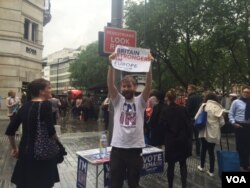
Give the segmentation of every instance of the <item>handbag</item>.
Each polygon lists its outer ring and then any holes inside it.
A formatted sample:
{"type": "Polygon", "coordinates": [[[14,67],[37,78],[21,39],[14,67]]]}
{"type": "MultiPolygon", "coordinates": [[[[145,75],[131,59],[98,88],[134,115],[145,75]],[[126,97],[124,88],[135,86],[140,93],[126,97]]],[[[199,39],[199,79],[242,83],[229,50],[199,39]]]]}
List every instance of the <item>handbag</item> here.
{"type": "Polygon", "coordinates": [[[40,117],[41,103],[39,103],[37,123],[37,127],[35,140],[34,145],[34,158],[37,160],[49,160],[54,158],[58,155],[59,151],[59,147],[55,139],[49,136],[47,128],[44,124],[45,123],[41,122],[40,117]]]}
{"type": "Polygon", "coordinates": [[[207,112],[204,110],[206,105],[204,105],[202,110],[195,121],[194,126],[194,127],[198,129],[202,129],[205,128],[207,121],[207,112]]]}
{"type": "Polygon", "coordinates": [[[56,162],[58,163],[62,163],[64,160],[64,156],[68,155],[67,154],[65,147],[64,147],[60,141],[56,141],[59,147],[59,152],[56,157],[56,162]]]}

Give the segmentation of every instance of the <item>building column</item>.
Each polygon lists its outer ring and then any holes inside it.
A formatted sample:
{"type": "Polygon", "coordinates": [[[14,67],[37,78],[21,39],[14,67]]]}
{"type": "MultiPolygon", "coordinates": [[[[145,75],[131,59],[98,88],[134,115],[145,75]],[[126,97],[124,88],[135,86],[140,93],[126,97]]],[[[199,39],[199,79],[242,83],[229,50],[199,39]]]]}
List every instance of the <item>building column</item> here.
{"type": "Polygon", "coordinates": [[[32,22],[29,22],[29,26],[28,35],[28,40],[31,41],[32,41],[32,22]]]}

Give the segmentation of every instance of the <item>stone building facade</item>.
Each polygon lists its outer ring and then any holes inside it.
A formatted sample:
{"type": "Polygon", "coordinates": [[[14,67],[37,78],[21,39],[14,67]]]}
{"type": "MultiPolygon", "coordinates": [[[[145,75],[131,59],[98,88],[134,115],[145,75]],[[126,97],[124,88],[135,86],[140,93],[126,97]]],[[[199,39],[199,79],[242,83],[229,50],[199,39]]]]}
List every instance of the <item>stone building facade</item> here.
{"type": "Polygon", "coordinates": [[[44,79],[49,77],[49,79],[51,83],[53,93],[57,95],[67,94],[67,92],[73,88],[71,85],[69,68],[71,63],[75,63],[74,62],[78,57],[78,56],[85,47],[86,46],[81,46],[77,49],[65,48],[59,51],[57,51],[49,55],[44,59],[44,63],[46,60],[46,65],[48,65],[43,68],[43,74],[44,79]]]}
{"type": "Polygon", "coordinates": [[[6,116],[6,108],[4,102],[9,90],[14,90],[19,97],[25,89],[28,83],[34,79],[41,77],[43,42],[43,27],[49,22],[51,17],[50,12],[50,4],[49,0],[1,0],[0,3],[0,95],[2,98],[2,106],[0,110],[0,118],[6,116]]]}

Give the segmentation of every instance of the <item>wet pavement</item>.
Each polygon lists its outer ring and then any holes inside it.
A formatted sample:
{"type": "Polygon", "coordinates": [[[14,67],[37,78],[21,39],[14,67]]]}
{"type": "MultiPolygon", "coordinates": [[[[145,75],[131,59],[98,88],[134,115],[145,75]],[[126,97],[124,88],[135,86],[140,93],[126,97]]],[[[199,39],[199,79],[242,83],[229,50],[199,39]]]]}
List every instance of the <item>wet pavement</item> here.
{"type": "MultiPolygon", "coordinates": [[[[55,184],[54,188],[72,188],[76,187],[76,180],[77,160],[76,151],[80,151],[90,149],[97,148],[99,137],[104,128],[104,126],[102,122],[91,120],[87,122],[76,120],[71,120],[67,119],[59,123],[62,127],[62,134],[60,138],[68,153],[63,163],[58,165],[60,176],[60,183],[55,184]]],[[[16,161],[10,157],[10,147],[7,138],[4,134],[4,132],[7,126],[8,122],[7,120],[0,120],[0,188],[11,188],[16,187],[10,183],[10,178],[16,161]]],[[[204,173],[198,171],[197,167],[199,164],[199,158],[193,156],[188,159],[188,187],[193,188],[198,188],[202,187],[209,188],[221,188],[221,182],[217,172],[217,160],[215,166],[215,176],[211,177],[204,173]]],[[[164,172],[160,174],[149,175],[141,178],[140,182],[140,186],[146,188],[160,188],[167,187],[167,172],[166,174],[167,165],[165,164],[164,172]]],[[[87,188],[95,188],[95,170],[94,166],[89,165],[87,181],[87,188]]],[[[177,164],[175,168],[175,174],[174,187],[177,188],[181,187],[179,165],[177,164]]],[[[234,150],[234,135],[229,135],[230,148],[234,150]]],[[[99,188],[103,188],[103,176],[101,173],[99,183],[99,188]]],[[[223,137],[223,144],[225,149],[225,140],[223,137]]],[[[208,161],[205,166],[208,168],[208,161]]],[[[19,136],[16,140],[20,140],[19,136]]],[[[218,145],[216,149],[219,149],[218,145]]]]}

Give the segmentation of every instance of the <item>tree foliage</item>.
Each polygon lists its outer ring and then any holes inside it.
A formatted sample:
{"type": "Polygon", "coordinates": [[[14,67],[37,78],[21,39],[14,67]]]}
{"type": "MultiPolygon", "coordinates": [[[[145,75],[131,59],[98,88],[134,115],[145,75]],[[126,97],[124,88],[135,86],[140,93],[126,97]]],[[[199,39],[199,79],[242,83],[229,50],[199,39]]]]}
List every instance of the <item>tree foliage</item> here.
{"type": "Polygon", "coordinates": [[[70,65],[71,79],[71,80],[73,87],[80,88],[88,88],[94,85],[102,83],[106,83],[107,68],[108,68],[107,60],[99,56],[98,51],[98,44],[99,43],[95,42],[87,46],[86,49],[81,52],[78,59],[70,65]]]}
{"type": "Polygon", "coordinates": [[[148,0],[145,7],[144,3],[137,4],[129,0],[126,5],[126,26],[137,31],[138,35],[138,44],[142,47],[147,47],[151,49],[157,61],[154,65],[154,71],[158,74],[154,78],[159,88],[170,87],[178,85],[187,86],[188,83],[192,83],[197,84],[205,88],[221,88],[226,91],[232,83],[250,84],[249,75],[250,77],[250,0],[244,0],[170,0],[148,0]]]}

